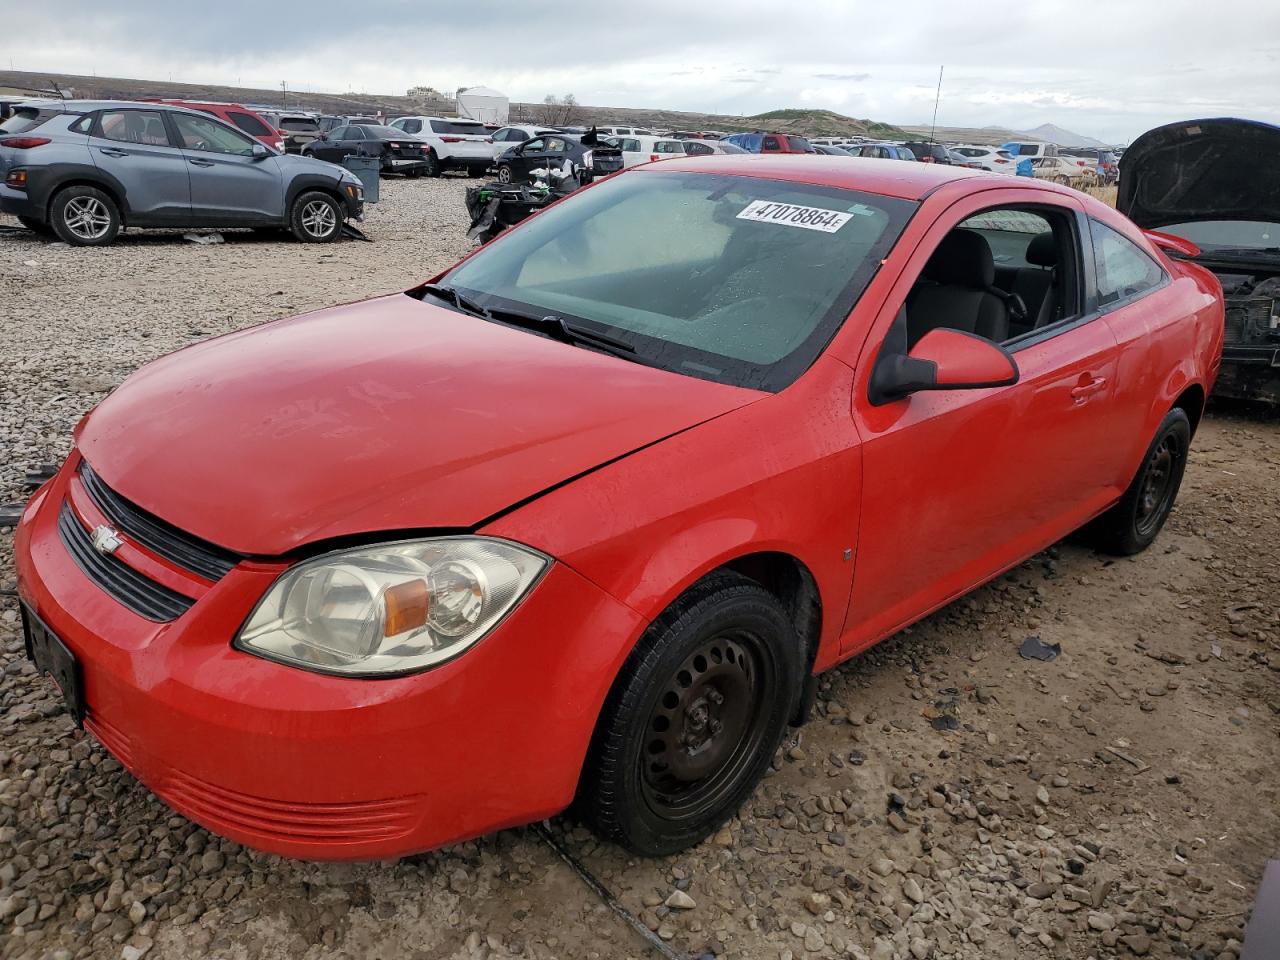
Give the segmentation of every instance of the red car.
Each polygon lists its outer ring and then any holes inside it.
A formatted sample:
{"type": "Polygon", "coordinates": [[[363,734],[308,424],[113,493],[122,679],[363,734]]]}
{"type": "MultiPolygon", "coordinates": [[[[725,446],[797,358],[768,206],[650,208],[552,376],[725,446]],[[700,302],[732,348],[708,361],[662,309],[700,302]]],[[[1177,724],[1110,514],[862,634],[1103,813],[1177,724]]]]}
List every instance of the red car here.
{"type": "Polygon", "coordinates": [[[204,102],[176,99],[144,98],[144,102],[152,102],[184,107],[196,110],[212,115],[237,128],[271,148],[281,153],[285,152],[285,142],[284,135],[273,127],[264,117],[247,107],[237,103],[204,102]]]}
{"type": "Polygon", "coordinates": [[[379,858],[405,854],[577,808],[600,834],[643,854],[667,854],[699,841],[734,813],[766,770],[788,723],[803,720],[820,674],[1086,525],[1101,549],[1131,555],[1150,545],[1170,512],[1224,338],[1221,287],[1208,271],[1165,254],[1186,241],[1145,234],[1113,210],[1069,189],[933,165],[823,158],[716,156],[639,167],[586,188],[536,214],[426,285],[212,339],[143,367],[81,421],[69,460],[26,506],[16,537],[18,585],[32,658],[59,681],[71,713],[147,786],[183,815],[249,846],[305,858],[379,858]]]}

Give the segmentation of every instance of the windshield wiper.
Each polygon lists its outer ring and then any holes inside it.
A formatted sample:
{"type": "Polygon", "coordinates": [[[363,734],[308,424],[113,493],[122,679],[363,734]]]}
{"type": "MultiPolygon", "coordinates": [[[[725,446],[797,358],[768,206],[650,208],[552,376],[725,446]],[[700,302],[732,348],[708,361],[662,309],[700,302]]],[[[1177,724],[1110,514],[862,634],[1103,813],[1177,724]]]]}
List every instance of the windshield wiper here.
{"type": "Polygon", "coordinates": [[[438,284],[425,284],[420,288],[423,292],[451,303],[462,311],[491,321],[495,319],[491,311],[462,294],[455,288],[438,284]]]}
{"type": "Polygon", "coordinates": [[[543,316],[505,309],[490,309],[466,297],[455,288],[437,284],[427,284],[420,288],[426,293],[452,303],[462,311],[494,322],[552,334],[562,342],[595,348],[618,355],[630,355],[636,352],[634,345],[605,333],[589,329],[558,315],[547,315],[543,316]]]}

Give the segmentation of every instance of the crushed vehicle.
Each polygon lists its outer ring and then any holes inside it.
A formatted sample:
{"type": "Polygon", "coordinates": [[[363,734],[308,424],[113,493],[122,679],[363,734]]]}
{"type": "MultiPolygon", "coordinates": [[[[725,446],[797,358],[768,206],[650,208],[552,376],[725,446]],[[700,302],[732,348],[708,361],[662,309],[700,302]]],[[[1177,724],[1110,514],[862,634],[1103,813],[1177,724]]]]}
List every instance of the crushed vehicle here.
{"type": "Polygon", "coordinates": [[[552,170],[568,173],[581,186],[624,169],[623,154],[613,136],[592,130],[580,135],[565,133],[541,135],[507,148],[493,161],[496,167],[498,180],[503,183],[525,183],[542,171],[541,178],[548,179],[552,170]]]}
{"type": "Polygon", "coordinates": [[[1176,259],[1108,205],[1070,190],[934,164],[857,163],[831,156],[715,156],[643,164],[571,193],[438,275],[407,290],[214,337],[142,367],[79,421],[69,457],[23,508],[13,549],[27,649],[38,671],[57,677],[68,713],[166,804],[218,834],[285,856],[343,860],[392,858],[554,815],[572,804],[600,836],[646,856],[666,856],[703,840],[733,816],[765,775],[789,724],[804,721],[822,673],[1081,528],[1108,553],[1133,556],[1154,543],[1170,513],[1222,348],[1222,290],[1206,269],[1176,259]]]}
{"type": "Polygon", "coordinates": [[[1211,270],[1221,283],[1226,299],[1223,362],[1216,395],[1280,403],[1280,160],[1280,126],[1245,119],[1217,118],[1172,123],[1147,132],[1133,142],[1120,160],[1117,207],[1141,227],[1180,238],[1187,243],[1170,246],[1176,256],[1211,270]]]}
{"type": "Polygon", "coordinates": [[[327,242],[340,238],[345,220],[363,218],[364,192],[360,181],[348,171],[308,158],[280,154],[224,121],[200,111],[158,103],[123,101],[58,100],[26,103],[0,125],[0,211],[16,216],[23,225],[38,233],[52,235],[73,246],[102,246],[112,243],[124,227],[193,228],[201,227],[287,229],[302,242],[327,242]]]}

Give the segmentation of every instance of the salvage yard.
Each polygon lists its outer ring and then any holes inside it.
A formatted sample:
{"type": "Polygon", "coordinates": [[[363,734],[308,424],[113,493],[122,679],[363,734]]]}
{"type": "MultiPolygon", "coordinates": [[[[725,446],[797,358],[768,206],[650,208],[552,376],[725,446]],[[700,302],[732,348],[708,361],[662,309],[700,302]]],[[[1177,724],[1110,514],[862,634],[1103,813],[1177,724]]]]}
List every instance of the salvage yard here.
{"type": "MultiPolygon", "coordinates": [[[[1275,671],[1280,667],[1280,421],[1255,408],[1213,409],[1197,434],[1181,496],[1166,529],[1149,552],[1118,562],[1065,542],[824,677],[813,721],[784,745],[770,774],[738,819],[693,851],[657,861],[632,858],[562,818],[551,829],[620,900],[681,955],[798,960],[811,958],[1180,957],[1235,959],[1266,858],[1280,850],[1280,699],[1275,671]],[[1030,635],[1062,648],[1056,660],[1022,659],[1018,650],[1030,635]]],[[[653,955],[530,829],[515,830],[394,863],[331,865],[287,861],[217,838],[169,811],[90,739],[75,735],[51,681],[36,678],[24,657],[13,580],[11,529],[0,532],[0,874],[0,956],[18,958],[473,958],[639,958],[653,955]]],[[[21,499],[25,472],[64,457],[79,416],[144,362],[192,342],[314,308],[405,288],[466,253],[465,178],[385,180],[362,228],[374,242],[305,245],[263,234],[228,232],[224,245],[195,245],[178,234],[125,234],[108,249],[75,249],[0,229],[0,502],[21,499]]]]}

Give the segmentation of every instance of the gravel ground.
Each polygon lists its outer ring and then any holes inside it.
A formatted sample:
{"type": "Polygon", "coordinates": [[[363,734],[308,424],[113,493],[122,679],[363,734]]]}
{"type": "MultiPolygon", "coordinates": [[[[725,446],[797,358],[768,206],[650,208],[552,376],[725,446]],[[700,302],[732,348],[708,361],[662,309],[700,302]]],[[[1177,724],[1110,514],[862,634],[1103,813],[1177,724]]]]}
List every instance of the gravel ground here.
{"type": "MultiPolygon", "coordinates": [[[[1265,858],[1280,849],[1277,785],[1280,629],[1274,574],[1280,559],[1280,426],[1252,411],[1215,412],[1198,434],[1179,506],[1154,549],[1117,563],[1065,542],[825,677],[814,721],[779,751],[773,772],[737,819],[700,848],[665,860],[633,860],[566,820],[551,825],[569,848],[675,950],[743,958],[936,958],[1235,957],[1265,858]],[[1051,663],[1019,659],[1018,646],[1031,633],[1063,648],[1051,663]]],[[[636,958],[652,955],[530,830],[515,830],[391,864],[316,865],[259,854],[213,836],[170,812],[90,739],[74,735],[49,680],[34,678],[22,655],[15,603],[0,598],[0,954],[6,957],[321,958],[636,958]]],[[[466,252],[461,180],[388,182],[366,225],[373,242],[314,247],[232,233],[224,246],[197,246],[172,235],[130,235],[105,251],[72,250],[14,234],[0,236],[0,501],[19,498],[24,471],[64,456],[77,418],[142,362],[208,336],[308,309],[406,287],[466,252]]],[[[10,531],[0,531],[0,584],[13,580],[10,531]]]]}

